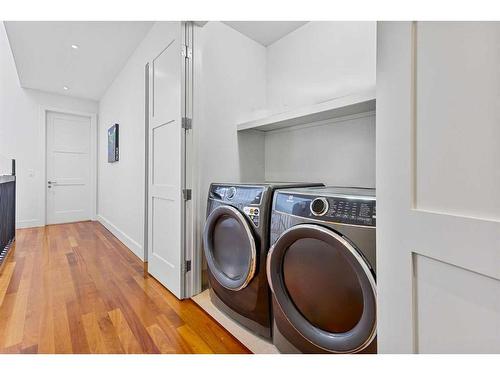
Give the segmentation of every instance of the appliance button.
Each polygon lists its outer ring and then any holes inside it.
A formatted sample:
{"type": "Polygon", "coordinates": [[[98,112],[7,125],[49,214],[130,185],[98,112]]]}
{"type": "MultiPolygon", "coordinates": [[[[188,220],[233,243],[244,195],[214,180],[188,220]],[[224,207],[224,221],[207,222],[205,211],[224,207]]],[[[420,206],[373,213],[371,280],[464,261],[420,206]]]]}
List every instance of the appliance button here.
{"type": "Polygon", "coordinates": [[[329,204],[326,198],[320,197],[322,198],[317,198],[312,201],[310,205],[310,209],[313,215],[318,216],[322,216],[326,214],[329,208],[329,204]]]}
{"type": "Polygon", "coordinates": [[[236,188],[234,187],[232,187],[228,189],[226,197],[229,199],[231,199],[235,196],[236,192],[236,188]]]}

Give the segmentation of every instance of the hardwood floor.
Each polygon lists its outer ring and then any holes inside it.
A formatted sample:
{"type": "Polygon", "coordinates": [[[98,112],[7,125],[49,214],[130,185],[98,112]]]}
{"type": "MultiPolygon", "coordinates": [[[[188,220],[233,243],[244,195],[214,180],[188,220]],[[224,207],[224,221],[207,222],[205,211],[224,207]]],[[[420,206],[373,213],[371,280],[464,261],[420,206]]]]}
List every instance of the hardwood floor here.
{"type": "Polygon", "coordinates": [[[0,269],[0,353],[250,353],[247,349],[191,300],[179,301],[153,278],[145,275],[143,265],[129,250],[98,222],[82,222],[18,230],[15,247],[0,269]]]}

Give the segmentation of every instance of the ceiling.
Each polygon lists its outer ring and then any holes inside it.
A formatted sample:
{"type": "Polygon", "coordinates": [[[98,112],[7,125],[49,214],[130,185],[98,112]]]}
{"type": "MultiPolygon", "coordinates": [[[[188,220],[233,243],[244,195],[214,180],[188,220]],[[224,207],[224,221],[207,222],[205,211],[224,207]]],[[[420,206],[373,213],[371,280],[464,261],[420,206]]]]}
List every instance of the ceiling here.
{"type": "Polygon", "coordinates": [[[224,23],[243,34],[266,47],[307,23],[306,21],[224,21],[224,23]]]}
{"type": "Polygon", "coordinates": [[[21,86],[71,96],[99,100],[153,24],[153,22],[36,22],[29,21],[21,22],[9,22],[4,22],[20,80],[21,86]],[[71,47],[76,44],[77,50],[71,47]]]}

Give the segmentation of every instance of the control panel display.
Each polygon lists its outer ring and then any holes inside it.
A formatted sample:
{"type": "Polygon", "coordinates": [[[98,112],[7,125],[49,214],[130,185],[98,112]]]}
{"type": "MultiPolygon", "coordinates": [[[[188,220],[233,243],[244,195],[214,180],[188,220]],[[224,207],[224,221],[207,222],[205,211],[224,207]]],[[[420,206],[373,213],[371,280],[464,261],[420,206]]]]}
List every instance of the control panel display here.
{"type": "Polygon", "coordinates": [[[260,209],[256,207],[249,207],[247,206],[243,208],[243,212],[247,215],[256,227],[260,226],[259,225],[260,219],[260,209]]]}
{"type": "Polygon", "coordinates": [[[244,186],[236,186],[216,185],[212,185],[210,192],[210,198],[228,202],[243,203],[253,205],[260,205],[264,188],[260,187],[244,186]]]}
{"type": "Polygon", "coordinates": [[[284,193],[278,193],[275,202],[274,210],[284,213],[291,214],[297,216],[330,222],[334,222],[347,224],[372,226],[376,226],[376,204],[375,200],[371,199],[339,197],[319,197],[304,195],[292,195],[284,193]]]}

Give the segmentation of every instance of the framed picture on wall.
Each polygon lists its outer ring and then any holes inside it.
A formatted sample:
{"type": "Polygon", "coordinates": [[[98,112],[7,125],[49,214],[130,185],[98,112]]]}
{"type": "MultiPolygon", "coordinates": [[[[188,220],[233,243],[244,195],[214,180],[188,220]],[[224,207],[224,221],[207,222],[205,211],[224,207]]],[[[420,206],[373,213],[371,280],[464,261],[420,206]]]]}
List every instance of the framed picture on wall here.
{"type": "Polygon", "coordinates": [[[110,163],[117,162],[119,159],[119,124],[115,124],[109,128],[108,131],[108,162],[110,163]]]}

